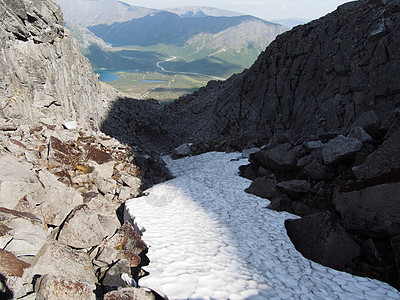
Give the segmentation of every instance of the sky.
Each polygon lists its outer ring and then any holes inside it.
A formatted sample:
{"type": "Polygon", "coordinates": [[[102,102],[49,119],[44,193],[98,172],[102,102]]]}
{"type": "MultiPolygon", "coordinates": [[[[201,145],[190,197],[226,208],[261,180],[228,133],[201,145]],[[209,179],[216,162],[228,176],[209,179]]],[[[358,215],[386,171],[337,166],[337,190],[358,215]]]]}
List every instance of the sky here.
{"type": "Polygon", "coordinates": [[[254,0],[252,1],[240,0],[158,0],[121,0],[132,5],[158,9],[163,8],[186,6],[209,6],[227,10],[235,11],[255,16],[265,20],[282,19],[299,18],[308,20],[312,20],[321,17],[334,10],[340,5],[350,1],[336,0],[254,0]]]}

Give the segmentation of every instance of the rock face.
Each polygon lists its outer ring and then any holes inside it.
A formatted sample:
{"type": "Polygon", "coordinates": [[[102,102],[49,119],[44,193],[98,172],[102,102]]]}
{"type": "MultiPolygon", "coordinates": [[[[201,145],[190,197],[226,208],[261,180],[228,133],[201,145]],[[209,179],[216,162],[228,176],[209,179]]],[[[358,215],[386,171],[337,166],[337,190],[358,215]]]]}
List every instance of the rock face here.
{"type": "Polygon", "coordinates": [[[119,95],[116,91],[100,83],[94,74],[87,59],[80,54],[78,44],[63,27],[63,18],[59,7],[52,0],[46,1],[21,1],[15,2],[1,0],[0,5],[0,15],[2,15],[2,25],[0,29],[0,105],[3,117],[11,118],[18,122],[29,121],[36,121],[40,118],[46,117],[61,123],[65,121],[78,121],[81,126],[94,129],[99,127],[106,111],[112,101],[116,100],[119,95]]]}
{"type": "Polygon", "coordinates": [[[111,281],[103,286],[105,274],[111,273],[120,278],[120,270],[138,280],[141,269],[148,261],[146,257],[147,247],[130,224],[123,225],[122,214],[118,213],[125,200],[138,196],[144,187],[171,177],[158,156],[137,147],[133,148],[98,131],[112,102],[122,96],[118,92],[98,81],[87,60],[81,56],[77,43],[64,28],[60,10],[53,0],[37,1],[0,1],[0,159],[0,298],[73,299],[101,299],[108,290],[126,286],[124,282],[111,281]]]}

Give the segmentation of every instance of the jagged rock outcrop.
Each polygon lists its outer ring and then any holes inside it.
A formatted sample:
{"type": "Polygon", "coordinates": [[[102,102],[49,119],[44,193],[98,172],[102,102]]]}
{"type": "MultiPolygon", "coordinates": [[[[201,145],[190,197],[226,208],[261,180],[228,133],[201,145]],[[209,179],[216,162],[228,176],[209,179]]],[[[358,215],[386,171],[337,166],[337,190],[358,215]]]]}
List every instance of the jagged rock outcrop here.
{"type": "Polygon", "coordinates": [[[11,119],[15,122],[36,121],[41,118],[46,117],[59,123],[66,121],[77,120],[82,127],[95,129],[99,127],[111,102],[117,99],[119,95],[116,91],[99,82],[92,70],[89,61],[80,54],[78,43],[74,40],[63,26],[63,17],[60,9],[54,1],[4,1],[0,2],[1,25],[0,30],[0,106],[2,118],[11,119]]]}
{"type": "Polygon", "coordinates": [[[155,182],[170,178],[170,174],[158,157],[145,149],[137,141],[135,149],[102,133],[99,129],[108,112],[111,103],[122,97],[117,91],[99,82],[86,59],[80,54],[78,44],[64,28],[61,11],[53,0],[40,1],[36,0],[10,1],[0,0],[0,239],[0,299],[24,298],[35,299],[100,299],[108,290],[126,286],[122,280],[105,282],[105,278],[112,273],[119,278],[122,270],[137,280],[146,273],[140,269],[149,262],[146,257],[147,247],[130,223],[123,224],[122,208],[125,200],[138,196],[144,188],[155,182]]]}

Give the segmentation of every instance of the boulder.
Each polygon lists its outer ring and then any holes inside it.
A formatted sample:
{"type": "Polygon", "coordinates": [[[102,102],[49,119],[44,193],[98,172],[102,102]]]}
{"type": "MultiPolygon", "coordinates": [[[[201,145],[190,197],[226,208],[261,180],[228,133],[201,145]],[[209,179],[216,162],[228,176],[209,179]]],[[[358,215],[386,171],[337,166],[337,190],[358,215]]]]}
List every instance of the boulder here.
{"type": "Polygon", "coordinates": [[[272,210],[279,211],[284,211],[291,212],[291,200],[287,195],[283,194],[282,195],[276,196],[272,198],[271,203],[266,207],[272,210]]]}
{"type": "Polygon", "coordinates": [[[398,129],[386,140],[383,143],[379,148],[369,155],[365,161],[360,165],[354,168],[353,172],[358,179],[364,180],[376,177],[389,172],[396,169],[400,169],[400,129],[398,129]]]}
{"type": "Polygon", "coordinates": [[[47,231],[44,225],[39,218],[29,213],[21,212],[0,207],[0,218],[3,228],[6,232],[6,233],[1,240],[8,241],[2,248],[13,253],[21,259],[23,260],[27,260],[37,254],[42,246],[45,242],[47,237],[47,231]]]}
{"type": "Polygon", "coordinates": [[[113,161],[111,160],[113,159],[111,154],[107,152],[94,147],[89,146],[87,150],[87,159],[92,160],[98,164],[101,164],[99,165],[106,163],[113,161]]]}
{"type": "Polygon", "coordinates": [[[253,148],[247,149],[242,150],[242,154],[241,157],[245,159],[250,157],[250,155],[255,153],[261,150],[259,149],[261,148],[254,147],[253,148]]]}
{"type": "Polygon", "coordinates": [[[314,161],[304,167],[304,169],[307,173],[311,179],[316,180],[324,180],[328,175],[328,170],[326,166],[316,161],[314,161]]]}
{"type": "Polygon", "coordinates": [[[292,180],[290,181],[285,181],[279,182],[279,183],[275,185],[283,190],[283,191],[291,193],[307,193],[309,192],[311,187],[310,183],[304,180],[292,180]]]}
{"type": "Polygon", "coordinates": [[[20,199],[27,195],[33,195],[43,188],[37,178],[35,173],[31,169],[30,165],[19,160],[10,155],[2,153],[0,156],[0,186],[1,190],[0,197],[0,206],[12,209],[17,205],[20,199]]]}
{"type": "Polygon", "coordinates": [[[322,151],[323,159],[326,164],[330,164],[335,163],[341,160],[350,156],[361,149],[363,143],[357,139],[353,138],[349,138],[342,135],[339,135],[334,139],[328,142],[324,147],[322,151]]]}
{"type": "Polygon", "coordinates": [[[72,148],[62,141],[57,137],[53,135],[50,138],[49,146],[48,157],[47,157],[50,163],[56,164],[60,164],[64,166],[71,166],[73,165],[72,154],[72,148]]]}
{"type": "Polygon", "coordinates": [[[317,148],[308,155],[303,156],[299,158],[296,164],[298,168],[303,168],[308,165],[312,163],[312,162],[316,162],[320,164],[323,164],[322,148],[317,148]]]}
{"type": "Polygon", "coordinates": [[[100,280],[102,284],[106,289],[120,287],[124,287],[126,286],[125,282],[121,279],[121,274],[131,274],[131,264],[129,260],[121,258],[122,259],[119,259],[113,264],[108,268],[104,275],[100,280]]]}
{"type": "Polygon", "coordinates": [[[90,208],[88,204],[82,204],[74,209],[65,221],[58,235],[58,240],[74,248],[81,249],[90,249],[95,246],[97,246],[108,236],[112,236],[120,225],[114,210],[114,217],[101,215],[95,210],[90,208]]]}
{"type": "Polygon", "coordinates": [[[48,239],[36,256],[32,259],[30,268],[26,269],[22,277],[23,283],[20,289],[17,290],[15,296],[17,298],[25,295],[33,291],[34,287],[32,284],[34,276],[41,275],[52,275],[56,277],[62,277],[74,281],[81,281],[90,284],[96,284],[97,280],[93,271],[91,259],[88,254],[83,251],[72,249],[66,245],[54,240],[48,239]]]}
{"type": "Polygon", "coordinates": [[[114,161],[111,161],[106,163],[100,164],[98,164],[94,162],[93,161],[91,165],[94,169],[94,170],[92,174],[92,177],[99,177],[109,179],[113,176],[115,163],[114,161]]]}
{"type": "Polygon", "coordinates": [[[285,223],[288,235],[298,251],[307,258],[332,268],[343,268],[354,259],[358,257],[361,253],[360,247],[354,239],[337,223],[332,221],[330,213],[326,212],[306,216],[300,219],[292,220],[286,220],[285,223]]]}
{"type": "Polygon", "coordinates": [[[254,154],[254,161],[265,168],[271,170],[281,170],[285,171],[296,170],[297,168],[295,160],[299,155],[302,150],[302,146],[297,146],[293,147],[290,143],[285,143],[266,150],[262,150],[254,154]]]}
{"type": "Polygon", "coordinates": [[[369,233],[375,235],[391,236],[400,234],[400,201],[397,200],[400,193],[400,183],[388,183],[369,187],[363,189],[346,192],[342,192],[338,191],[335,195],[333,202],[337,210],[341,215],[343,221],[343,225],[346,229],[369,233]]]}
{"type": "Polygon", "coordinates": [[[371,142],[374,140],[363,128],[359,127],[356,127],[352,130],[351,130],[347,137],[354,138],[359,140],[362,142],[371,142]]]}
{"type": "Polygon", "coordinates": [[[34,202],[43,216],[45,223],[51,225],[56,226],[60,226],[70,212],[77,206],[83,203],[83,199],[80,193],[74,189],[66,186],[58,180],[54,175],[47,171],[39,171],[38,176],[43,188],[36,194],[32,196],[34,202]]]}
{"type": "Polygon", "coordinates": [[[94,265],[96,266],[96,271],[98,278],[104,280],[106,277],[106,283],[110,284],[114,284],[115,282],[120,283],[120,278],[116,278],[118,270],[122,270],[126,273],[130,273],[131,268],[136,268],[146,263],[141,260],[147,252],[147,247],[140,237],[135,231],[131,224],[127,221],[112,237],[105,239],[92,255],[94,265]],[[123,261],[117,266],[111,270],[118,261],[123,261]]]}
{"type": "Polygon", "coordinates": [[[257,178],[251,183],[250,187],[245,190],[248,193],[253,194],[262,198],[269,199],[270,199],[275,196],[278,196],[280,193],[276,187],[276,181],[265,176],[257,178]]]}
{"type": "Polygon", "coordinates": [[[29,268],[30,264],[23,261],[19,259],[12,253],[8,251],[1,249],[0,250],[0,273],[4,275],[9,276],[22,277],[25,269],[29,268]]]}
{"type": "Polygon", "coordinates": [[[190,155],[192,150],[191,149],[191,148],[193,144],[191,143],[185,143],[174,149],[173,148],[172,154],[172,158],[176,159],[184,157],[190,155]]]}
{"type": "Polygon", "coordinates": [[[103,195],[110,194],[108,193],[113,194],[117,186],[117,185],[116,181],[110,178],[95,177],[94,180],[94,182],[100,193],[102,193],[103,195]]]}
{"type": "Polygon", "coordinates": [[[139,190],[141,186],[141,182],[140,178],[139,178],[125,174],[122,174],[121,177],[121,179],[125,185],[129,186],[132,190],[136,190],[137,191],[139,190]]]}
{"type": "Polygon", "coordinates": [[[76,130],[78,127],[78,123],[74,120],[72,121],[68,121],[63,123],[63,127],[68,130],[76,130]]]}
{"type": "Polygon", "coordinates": [[[155,300],[156,298],[151,291],[148,291],[144,289],[129,287],[131,288],[125,288],[114,291],[109,292],[104,295],[104,300],[155,300]]]}
{"type": "Polygon", "coordinates": [[[321,142],[323,141],[317,140],[319,141],[310,141],[306,143],[306,146],[308,150],[313,150],[318,149],[324,146],[325,145],[321,142]]]}
{"type": "Polygon", "coordinates": [[[68,279],[61,276],[45,275],[37,279],[35,284],[36,300],[45,300],[49,299],[66,300],[74,299],[75,300],[96,300],[96,294],[94,293],[96,290],[96,286],[94,283],[90,283],[82,281],[75,280],[71,278],[68,279]]]}
{"type": "Polygon", "coordinates": [[[381,137],[381,133],[380,129],[381,125],[381,122],[375,111],[371,110],[364,113],[354,122],[353,126],[360,127],[364,129],[369,135],[375,138],[379,138],[381,137]]]}
{"type": "Polygon", "coordinates": [[[370,238],[368,239],[362,243],[361,242],[362,251],[364,255],[371,264],[377,266],[381,266],[382,264],[382,258],[377,248],[373,239],[370,238]]]}

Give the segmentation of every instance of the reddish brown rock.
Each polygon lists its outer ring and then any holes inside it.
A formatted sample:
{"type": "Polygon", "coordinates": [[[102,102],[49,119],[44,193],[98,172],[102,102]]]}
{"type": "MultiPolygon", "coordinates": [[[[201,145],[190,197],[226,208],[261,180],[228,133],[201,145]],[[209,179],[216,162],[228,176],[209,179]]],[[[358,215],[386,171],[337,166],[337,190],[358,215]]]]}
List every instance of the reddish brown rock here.
{"type": "Polygon", "coordinates": [[[23,273],[26,268],[30,267],[30,264],[27,263],[17,258],[15,255],[8,251],[1,249],[0,250],[0,273],[10,276],[22,277],[23,273]]]}
{"type": "Polygon", "coordinates": [[[112,156],[111,154],[96,148],[90,147],[88,150],[87,158],[94,161],[99,164],[103,164],[108,162],[112,160],[112,156]]]}

